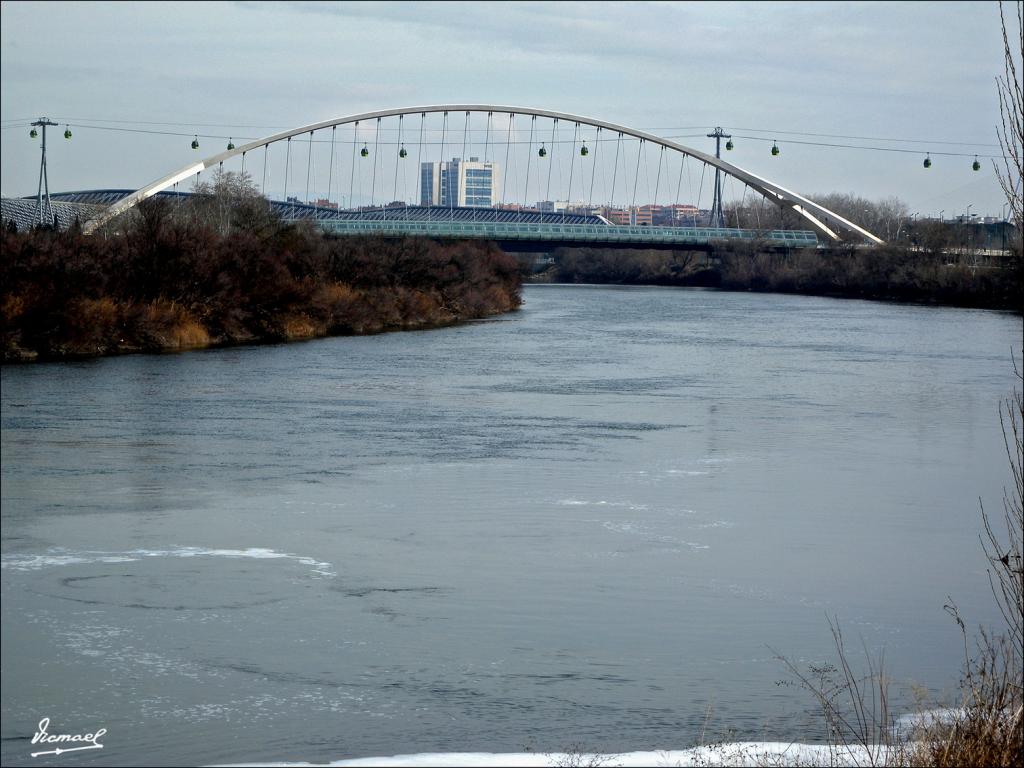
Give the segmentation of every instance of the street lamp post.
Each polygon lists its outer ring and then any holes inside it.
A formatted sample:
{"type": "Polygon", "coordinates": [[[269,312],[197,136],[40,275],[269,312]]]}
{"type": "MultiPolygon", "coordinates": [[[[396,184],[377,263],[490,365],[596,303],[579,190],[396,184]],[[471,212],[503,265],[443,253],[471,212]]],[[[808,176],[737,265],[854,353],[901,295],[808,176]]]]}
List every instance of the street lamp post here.
{"type": "Polygon", "coordinates": [[[902,232],[903,224],[912,219],[913,223],[916,224],[916,218],[919,213],[915,212],[908,217],[901,217],[899,221],[899,227],[898,225],[895,241],[898,244],[901,232],[902,232]]]}

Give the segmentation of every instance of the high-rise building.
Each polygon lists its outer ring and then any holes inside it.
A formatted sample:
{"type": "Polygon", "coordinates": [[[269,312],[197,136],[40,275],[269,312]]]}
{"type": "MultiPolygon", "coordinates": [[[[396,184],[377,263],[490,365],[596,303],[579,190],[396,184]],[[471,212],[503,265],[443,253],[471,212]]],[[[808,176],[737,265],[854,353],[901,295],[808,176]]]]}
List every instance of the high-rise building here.
{"type": "Polygon", "coordinates": [[[420,204],[463,207],[492,207],[497,201],[497,193],[499,170],[498,164],[490,161],[482,162],[476,157],[470,157],[467,162],[458,157],[446,162],[421,162],[420,197],[420,204]]]}

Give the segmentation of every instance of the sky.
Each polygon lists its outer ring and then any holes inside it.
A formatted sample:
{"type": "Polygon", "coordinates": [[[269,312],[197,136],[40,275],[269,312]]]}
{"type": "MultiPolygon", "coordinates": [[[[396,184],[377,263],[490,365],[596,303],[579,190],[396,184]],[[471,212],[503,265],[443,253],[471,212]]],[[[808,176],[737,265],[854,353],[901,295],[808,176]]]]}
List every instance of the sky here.
{"type": "Polygon", "coordinates": [[[995,78],[1004,71],[997,2],[535,3],[242,2],[203,3],[1,2],[0,8],[0,188],[4,197],[36,194],[41,148],[28,136],[30,121],[45,115],[61,124],[47,134],[50,191],[140,187],[197,159],[189,143],[199,133],[204,148],[222,149],[223,135],[252,137],[363,111],[440,103],[478,103],[518,105],[585,115],[676,139],[710,153],[715,143],[702,135],[719,124],[736,137],[729,161],[801,194],[843,192],[875,200],[897,197],[922,216],[966,212],[1002,216],[1006,203],[987,155],[997,155],[998,98],[995,78]],[[910,151],[821,146],[801,141],[910,151]],[[61,137],[66,123],[74,133],[71,142],[61,137]],[[976,153],[983,169],[970,170],[976,153]],[[927,151],[933,167],[921,167],[927,151]],[[772,141],[783,151],[772,158],[772,141]]]}

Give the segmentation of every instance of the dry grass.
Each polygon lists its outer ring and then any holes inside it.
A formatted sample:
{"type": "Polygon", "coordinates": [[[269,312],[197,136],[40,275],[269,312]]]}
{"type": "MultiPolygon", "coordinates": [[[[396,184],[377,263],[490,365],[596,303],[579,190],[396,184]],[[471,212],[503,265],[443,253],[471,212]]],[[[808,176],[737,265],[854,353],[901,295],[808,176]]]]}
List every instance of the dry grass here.
{"type": "Polygon", "coordinates": [[[169,330],[169,346],[176,349],[190,349],[208,346],[211,342],[210,335],[202,325],[192,318],[186,318],[169,330]]]}
{"type": "MultiPolygon", "coordinates": [[[[865,645],[866,672],[854,670],[838,620],[830,618],[829,623],[836,650],[837,664],[810,665],[806,672],[785,657],[775,652],[797,682],[817,700],[827,737],[827,743],[833,764],[851,764],[877,766],[908,765],[907,745],[901,740],[890,706],[889,685],[891,681],[885,670],[884,650],[874,659],[865,645]]],[[[769,764],[758,760],[759,765],[769,764]]]]}
{"type": "Polygon", "coordinates": [[[306,314],[291,314],[284,317],[281,322],[284,337],[289,340],[307,339],[326,335],[326,328],[324,324],[314,323],[306,314]]]}

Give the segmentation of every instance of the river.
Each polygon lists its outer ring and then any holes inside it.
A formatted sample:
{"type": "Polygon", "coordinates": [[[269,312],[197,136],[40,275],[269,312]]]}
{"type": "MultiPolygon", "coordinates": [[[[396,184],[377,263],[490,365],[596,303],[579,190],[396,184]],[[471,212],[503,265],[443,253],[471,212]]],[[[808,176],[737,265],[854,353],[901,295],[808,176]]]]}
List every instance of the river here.
{"type": "Polygon", "coordinates": [[[979,497],[998,516],[1009,473],[997,409],[1014,384],[1010,352],[1021,358],[1021,319],[1006,313],[696,289],[527,286],[521,312],[440,330],[2,368],[2,764],[164,765],[464,751],[648,750],[686,747],[705,735],[755,739],[819,738],[812,698],[790,682],[779,654],[799,665],[835,660],[828,618],[837,618],[856,664],[883,649],[897,704],[906,705],[916,684],[949,694],[959,676],[963,640],[943,605],[953,598],[970,626],[997,621],[980,546],[979,497]],[[45,716],[53,733],[86,734],[105,727],[104,749],[32,759],[30,739],[45,716]]]}

